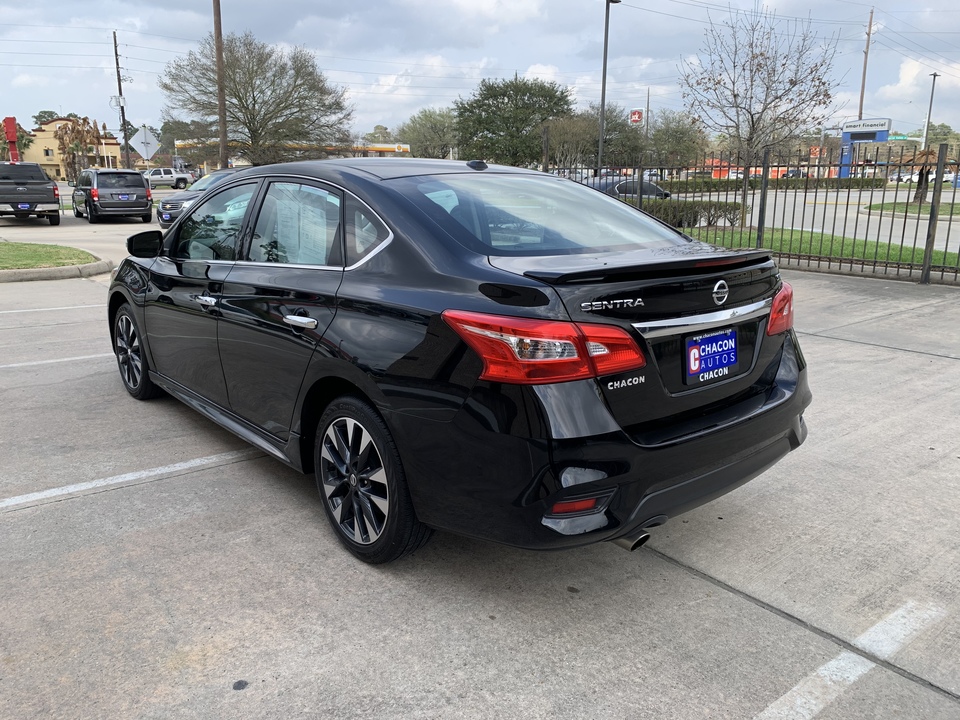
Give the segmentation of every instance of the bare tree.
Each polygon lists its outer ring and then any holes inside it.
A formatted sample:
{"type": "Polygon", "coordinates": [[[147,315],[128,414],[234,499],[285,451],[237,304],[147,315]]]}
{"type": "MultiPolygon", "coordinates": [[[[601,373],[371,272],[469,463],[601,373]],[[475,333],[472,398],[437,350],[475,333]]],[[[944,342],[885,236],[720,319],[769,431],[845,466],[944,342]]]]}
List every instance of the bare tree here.
{"type": "MultiPolygon", "coordinates": [[[[231,34],[224,38],[224,64],[228,135],[232,152],[244,155],[255,165],[292,159],[325,156],[327,148],[342,146],[349,142],[349,126],[353,111],[347,106],[345,90],[330,83],[320,70],[313,55],[306,48],[295,47],[287,51],[262,43],[249,32],[242,35],[231,34]]],[[[218,115],[215,43],[211,33],[201,43],[199,49],[169,63],[158,83],[169,105],[166,118],[173,119],[169,109],[181,110],[191,120],[214,122],[218,115]]]]}
{"type": "MultiPolygon", "coordinates": [[[[802,130],[820,125],[826,119],[836,83],[831,76],[837,41],[836,34],[822,40],[811,28],[809,21],[785,21],[763,8],[750,11],[731,11],[729,18],[718,24],[712,21],[705,31],[704,44],[698,58],[684,61],[680,81],[687,109],[705,128],[722,136],[731,151],[739,155],[745,170],[760,164],[764,151],[799,135],[802,130]]],[[[744,172],[743,203],[745,208],[749,172],[744,172]]]]}

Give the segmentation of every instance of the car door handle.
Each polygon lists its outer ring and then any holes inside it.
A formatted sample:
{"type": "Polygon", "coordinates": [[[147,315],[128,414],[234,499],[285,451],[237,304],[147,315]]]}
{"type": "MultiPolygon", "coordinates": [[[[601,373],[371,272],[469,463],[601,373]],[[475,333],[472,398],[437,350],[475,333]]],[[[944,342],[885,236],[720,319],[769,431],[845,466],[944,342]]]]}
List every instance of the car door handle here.
{"type": "Polygon", "coordinates": [[[213,307],[217,305],[217,299],[213,297],[202,295],[198,295],[200,296],[196,296],[196,301],[200,304],[205,307],[213,307]]]}
{"type": "Polygon", "coordinates": [[[316,319],[307,316],[295,315],[287,315],[282,319],[285,323],[299,329],[314,329],[317,327],[318,323],[316,319]]]}

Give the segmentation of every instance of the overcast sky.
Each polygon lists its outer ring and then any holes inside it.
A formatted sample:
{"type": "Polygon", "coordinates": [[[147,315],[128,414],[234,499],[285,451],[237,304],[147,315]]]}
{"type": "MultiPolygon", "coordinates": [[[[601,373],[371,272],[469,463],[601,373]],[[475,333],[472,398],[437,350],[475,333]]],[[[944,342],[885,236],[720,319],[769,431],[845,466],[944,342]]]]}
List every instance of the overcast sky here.
{"type": "MultiPolygon", "coordinates": [[[[579,107],[599,101],[604,23],[604,0],[221,0],[224,34],[252,31],[263,43],[309,48],[328,79],[345,88],[355,110],[353,132],[365,133],[378,124],[393,128],[424,107],[449,108],[458,97],[468,97],[482,78],[536,77],[569,86],[579,107]]],[[[70,0],[46,0],[42,3],[0,2],[0,116],[15,115],[23,126],[32,126],[31,117],[41,110],[80,114],[117,129],[120,121],[110,99],[118,93],[111,31],[117,31],[128,120],[160,127],[164,101],[156,83],[167,62],[197,47],[198,41],[212,30],[212,0],[70,0]]],[[[931,122],[960,127],[960,6],[953,0],[918,0],[880,6],[846,0],[776,1],[767,5],[783,18],[809,18],[821,36],[837,35],[835,124],[856,117],[869,12],[876,7],[867,76],[864,118],[892,118],[895,131],[908,132],[923,128],[931,93],[931,73],[938,72],[931,122]]],[[[754,4],[735,0],[731,5],[695,0],[627,0],[610,6],[607,101],[628,108],[644,108],[649,88],[651,110],[684,108],[677,82],[681,61],[699,53],[708,19],[723,20],[731,8],[750,9],[754,4]]]]}

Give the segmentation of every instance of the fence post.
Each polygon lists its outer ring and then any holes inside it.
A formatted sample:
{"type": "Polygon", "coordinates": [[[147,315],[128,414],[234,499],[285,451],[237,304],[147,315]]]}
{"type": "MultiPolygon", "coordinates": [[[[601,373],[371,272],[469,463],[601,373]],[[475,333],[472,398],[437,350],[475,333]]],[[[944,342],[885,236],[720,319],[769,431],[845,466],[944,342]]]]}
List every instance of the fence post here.
{"type": "Polygon", "coordinates": [[[765,218],[769,181],[770,157],[770,148],[764,150],[762,169],[759,206],[759,215],[757,223],[757,233],[756,246],[758,249],[763,247],[763,238],[765,226],[765,218]]]}
{"type": "Polygon", "coordinates": [[[939,149],[933,193],[930,208],[930,213],[920,279],[920,284],[929,284],[930,280],[932,261],[939,211],[947,151],[947,143],[941,143],[939,149]]]}

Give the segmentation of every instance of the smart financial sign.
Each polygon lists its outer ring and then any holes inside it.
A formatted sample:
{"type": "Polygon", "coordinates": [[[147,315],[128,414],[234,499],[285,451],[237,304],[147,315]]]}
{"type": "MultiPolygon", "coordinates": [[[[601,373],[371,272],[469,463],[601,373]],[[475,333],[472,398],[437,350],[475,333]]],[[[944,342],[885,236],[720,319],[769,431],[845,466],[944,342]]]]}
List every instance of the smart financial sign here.
{"type": "Polygon", "coordinates": [[[844,122],[842,126],[841,152],[839,173],[840,177],[849,177],[851,173],[851,166],[854,144],[867,143],[887,142],[892,125],[892,119],[869,119],[844,122]]]}

